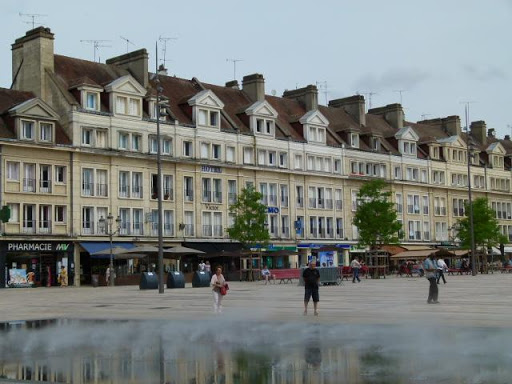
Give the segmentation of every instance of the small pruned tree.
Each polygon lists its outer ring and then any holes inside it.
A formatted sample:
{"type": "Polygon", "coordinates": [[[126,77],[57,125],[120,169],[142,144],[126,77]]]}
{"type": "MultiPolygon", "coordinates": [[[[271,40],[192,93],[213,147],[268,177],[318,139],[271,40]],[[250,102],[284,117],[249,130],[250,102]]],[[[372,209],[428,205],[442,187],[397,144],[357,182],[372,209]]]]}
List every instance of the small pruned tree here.
{"type": "MultiPolygon", "coordinates": [[[[473,228],[475,248],[480,249],[485,258],[484,263],[486,263],[486,257],[487,249],[502,243],[507,243],[508,239],[501,233],[495,213],[490,206],[487,198],[477,198],[472,202],[473,216],[473,228]]],[[[470,216],[469,217],[470,208],[469,203],[465,203],[465,210],[466,216],[458,221],[458,236],[461,242],[461,246],[468,249],[471,249],[471,239],[470,216]]]]}
{"type": "MultiPolygon", "coordinates": [[[[257,244],[263,247],[268,244],[270,237],[266,227],[267,211],[267,207],[261,203],[262,194],[258,192],[251,186],[242,190],[235,203],[229,209],[230,213],[235,215],[235,219],[233,225],[227,231],[231,239],[239,241],[244,249],[248,249],[257,244]]],[[[252,259],[249,267],[251,279],[252,277],[252,259]]]]}
{"type": "Polygon", "coordinates": [[[380,248],[385,244],[395,244],[399,242],[398,234],[401,229],[401,224],[397,219],[397,215],[395,205],[391,200],[391,192],[385,190],[386,184],[383,180],[376,179],[368,182],[363,185],[358,193],[358,206],[352,223],[358,228],[359,234],[359,246],[368,246],[372,251],[380,248]]]}

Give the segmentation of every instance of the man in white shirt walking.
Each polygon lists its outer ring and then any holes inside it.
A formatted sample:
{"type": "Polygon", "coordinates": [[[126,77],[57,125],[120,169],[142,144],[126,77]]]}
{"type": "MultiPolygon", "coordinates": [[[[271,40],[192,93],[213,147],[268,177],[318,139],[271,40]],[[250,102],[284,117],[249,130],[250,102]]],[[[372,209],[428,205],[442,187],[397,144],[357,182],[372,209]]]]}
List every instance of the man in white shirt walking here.
{"type": "Polygon", "coordinates": [[[352,261],[350,265],[351,268],[353,273],[353,278],[352,282],[355,283],[356,280],[356,278],[359,283],[360,281],[359,274],[361,267],[361,265],[357,257],[355,257],[352,261]]]}

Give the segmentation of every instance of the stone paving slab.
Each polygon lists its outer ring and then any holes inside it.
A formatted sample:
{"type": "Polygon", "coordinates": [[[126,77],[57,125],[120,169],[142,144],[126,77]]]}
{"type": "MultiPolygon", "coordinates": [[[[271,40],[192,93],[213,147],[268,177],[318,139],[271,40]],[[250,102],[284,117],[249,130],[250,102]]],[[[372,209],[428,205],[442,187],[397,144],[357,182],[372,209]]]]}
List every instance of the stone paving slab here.
{"type": "MultiPolygon", "coordinates": [[[[292,321],[361,324],[404,324],[425,323],[461,326],[512,327],[512,274],[497,273],[493,275],[463,276],[447,276],[447,284],[440,284],[439,305],[426,304],[429,282],[424,278],[389,277],[385,279],[362,279],[361,283],[346,281],[341,286],[326,286],[320,288],[319,317],[303,316],[303,288],[293,284],[276,284],[266,285],[262,282],[230,282],[230,290],[224,301],[224,315],[233,318],[272,321],[292,321]]],[[[89,287],[0,289],[0,322],[52,318],[109,319],[147,319],[176,320],[199,319],[215,316],[212,312],[212,297],[210,288],[193,288],[187,284],[185,289],[166,289],[162,295],[156,290],[139,290],[138,286],[102,287],[95,288],[89,287]]]]}

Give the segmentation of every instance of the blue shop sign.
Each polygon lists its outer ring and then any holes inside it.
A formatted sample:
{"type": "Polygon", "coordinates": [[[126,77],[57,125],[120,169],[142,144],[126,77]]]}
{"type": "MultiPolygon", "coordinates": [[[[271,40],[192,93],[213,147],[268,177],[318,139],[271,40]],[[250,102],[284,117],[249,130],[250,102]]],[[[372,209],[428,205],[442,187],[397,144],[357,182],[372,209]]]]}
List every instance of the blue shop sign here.
{"type": "Polygon", "coordinates": [[[278,214],[279,212],[279,208],[277,207],[267,207],[267,212],[273,214],[278,214]]]}

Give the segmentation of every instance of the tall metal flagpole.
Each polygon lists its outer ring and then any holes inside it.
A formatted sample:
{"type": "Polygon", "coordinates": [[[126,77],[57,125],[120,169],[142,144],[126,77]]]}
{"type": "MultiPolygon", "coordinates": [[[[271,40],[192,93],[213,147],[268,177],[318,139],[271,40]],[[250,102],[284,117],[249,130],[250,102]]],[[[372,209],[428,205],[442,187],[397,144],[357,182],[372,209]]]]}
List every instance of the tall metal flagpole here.
{"type": "Polygon", "coordinates": [[[160,294],[164,293],[164,279],[163,256],[163,214],[162,191],[163,193],[162,182],[161,145],[160,126],[160,93],[162,89],[160,85],[158,70],[158,44],[156,41],[156,53],[155,57],[156,61],[155,69],[156,81],[156,89],[157,93],[156,98],[156,107],[157,129],[157,180],[158,214],[158,265],[159,287],[159,292],[160,294]]]}

